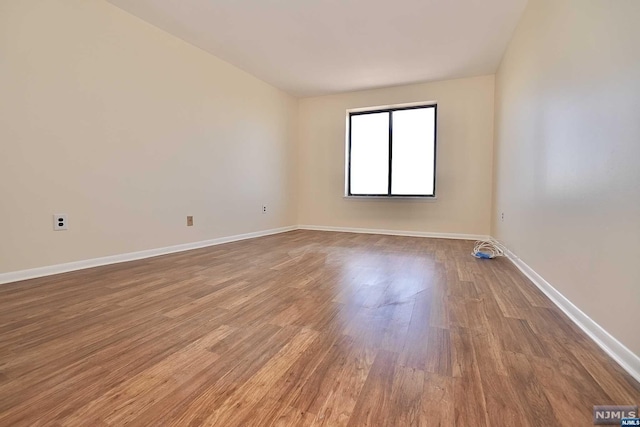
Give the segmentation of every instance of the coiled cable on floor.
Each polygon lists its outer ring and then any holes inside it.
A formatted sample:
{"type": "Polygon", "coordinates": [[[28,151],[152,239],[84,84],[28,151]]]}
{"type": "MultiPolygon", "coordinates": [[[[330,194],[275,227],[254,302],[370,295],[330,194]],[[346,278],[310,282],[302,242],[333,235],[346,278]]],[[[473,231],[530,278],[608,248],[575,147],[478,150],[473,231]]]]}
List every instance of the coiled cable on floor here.
{"type": "Polygon", "coordinates": [[[504,252],[498,245],[491,241],[476,241],[472,254],[472,256],[482,259],[492,259],[498,257],[505,256],[504,252]]]}

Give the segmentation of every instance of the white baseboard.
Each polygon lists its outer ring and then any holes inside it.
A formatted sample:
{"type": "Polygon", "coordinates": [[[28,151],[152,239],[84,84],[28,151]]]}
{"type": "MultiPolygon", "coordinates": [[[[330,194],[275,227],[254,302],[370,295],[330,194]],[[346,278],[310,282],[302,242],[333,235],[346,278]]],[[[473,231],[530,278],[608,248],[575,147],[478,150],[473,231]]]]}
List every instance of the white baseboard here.
{"type": "Polygon", "coordinates": [[[502,248],[510,261],[526,276],[558,307],[585,333],[626,371],[635,379],[640,383],[640,357],[635,354],[593,320],[576,306],[529,266],[521,259],[497,240],[491,239],[495,242],[502,248]]]}
{"type": "Polygon", "coordinates": [[[447,233],[414,232],[387,230],[352,228],[316,226],[301,225],[303,226],[291,226],[237,235],[190,243],[171,246],[84,260],[12,272],[0,273],[0,284],[25,280],[74,271],[107,265],[142,259],[227,243],[286,232],[298,229],[328,231],[405,236],[455,239],[478,240],[488,238],[488,236],[447,233]]]}
{"type": "Polygon", "coordinates": [[[202,241],[147,250],[91,259],[18,271],[5,273],[0,273],[0,284],[25,280],[95,267],[142,259],[211,246],[243,240],[270,235],[277,234],[297,229],[296,225],[261,231],[225,237],[202,241]]]}
{"type": "Polygon", "coordinates": [[[424,232],[414,231],[400,231],[396,230],[374,229],[326,226],[304,225],[299,225],[297,229],[321,231],[346,232],[351,233],[374,234],[399,236],[416,237],[438,238],[445,239],[472,240],[480,240],[489,239],[489,236],[483,235],[468,234],[448,233],[424,232]]]}

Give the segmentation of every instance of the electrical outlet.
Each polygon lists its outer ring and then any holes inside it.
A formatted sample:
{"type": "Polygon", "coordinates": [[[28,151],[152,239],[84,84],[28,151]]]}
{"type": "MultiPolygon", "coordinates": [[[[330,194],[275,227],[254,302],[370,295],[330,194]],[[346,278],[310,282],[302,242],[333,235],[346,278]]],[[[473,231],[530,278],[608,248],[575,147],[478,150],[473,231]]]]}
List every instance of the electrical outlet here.
{"type": "Polygon", "coordinates": [[[193,226],[193,216],[187,216],[187,226],[193,226]]]}
{"type": "Polygon", "coordinates": [[[53,217],[53,230],[56,231],[61,231],[68,230],[68,221],[67,214],[54,214],[53,217]]]}
{"type": "Polygon", "coordinates": [[[262,207],[262,213],[265,214],[267,213],[267,207],[268,206],[264,205],[262,207]]]}
{"type": "Polygon", "coordinates": [[[501,212],[500,218],[502,222],[503,220],[504,222],[504,212],[501,212]]]}

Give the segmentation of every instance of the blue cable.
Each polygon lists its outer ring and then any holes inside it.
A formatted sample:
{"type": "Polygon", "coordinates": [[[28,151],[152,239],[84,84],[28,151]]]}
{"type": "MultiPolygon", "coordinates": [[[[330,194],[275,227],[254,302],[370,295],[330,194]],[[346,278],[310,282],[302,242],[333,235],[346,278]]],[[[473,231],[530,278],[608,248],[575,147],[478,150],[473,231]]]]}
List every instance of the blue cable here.
{"type": "Polygon", "coordinates": [[[491,259],[492,257],[491,255],[483,252],[476,252],[473,254],[477,257],[475,258],[487,259],[491,259]]]}

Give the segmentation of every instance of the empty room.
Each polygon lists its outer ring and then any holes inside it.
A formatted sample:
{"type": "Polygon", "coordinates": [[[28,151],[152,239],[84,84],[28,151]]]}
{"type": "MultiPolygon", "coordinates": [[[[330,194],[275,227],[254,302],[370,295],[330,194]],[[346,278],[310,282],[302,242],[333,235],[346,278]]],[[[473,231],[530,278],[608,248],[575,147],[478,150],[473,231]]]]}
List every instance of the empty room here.
{"type": "Polygon", "coordinates": [[[640,0],[334,0],[0,0],[0,426],[307,426],[444,427],[640,425],[640,0]]]}

